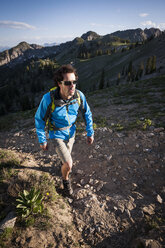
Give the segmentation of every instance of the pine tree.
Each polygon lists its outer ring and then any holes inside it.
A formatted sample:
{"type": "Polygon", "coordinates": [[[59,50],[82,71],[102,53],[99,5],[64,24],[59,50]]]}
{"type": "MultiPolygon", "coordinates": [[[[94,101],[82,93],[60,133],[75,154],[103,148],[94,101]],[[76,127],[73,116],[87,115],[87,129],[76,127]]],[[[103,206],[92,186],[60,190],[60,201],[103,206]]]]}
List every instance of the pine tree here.
{"type": "Polygon", "coordinates": [[[119,72],[118,74],[117,81],[117,85],[119,85],[120,80],[121,76],[119,72]]]}
{"type": "Polygon", "coordinates": [[[141,78],[143,74],[144,70],[144,64],[145,63],[141,62],[137,73],[139,75],[137,76],[141,78]]]}
{"type": "Polygon", "coordinates": [[[122,67],[122,71],[121,75],[124,76],[125,68],[125,66],[122,67]]]}
{"type": "Polygon", "coordinates": [[[156,56],[152,56],[151,69],[151,73],[155,72],[156,70],[156,56]]]}
{"type": "Polygon", "coordinates": [[[145,71],[146,75],[147,74],[151,73],[152,63],[152,57],[149,57],[147,60],[145,71]]]}
{"type": "Polygon", "coordinates": [[[23,111],[31,109],[31,105],[28,95],[24,95],[21,99],[21,102],[20,100],[22,111],[23,111]]]}
{"type": "Polygon", "coordinates": [[[103,68],[101,75],[100,84],[99,85],[99,89],[103,89],[104,87],[104,81],[105,79],[104,70],[103,68]]]}
{"type": "Polygon", "coordinates": [[[128,72],[127,81],[130,82],[131,80],[131,74],[132,73],[128,72]]]}
{"type": "Polygon", "coordinates": [[[133,71],[133,68],[132,61],[130,61],[128,67],[128,74],[130,71],[130,75],[133,71]]]}

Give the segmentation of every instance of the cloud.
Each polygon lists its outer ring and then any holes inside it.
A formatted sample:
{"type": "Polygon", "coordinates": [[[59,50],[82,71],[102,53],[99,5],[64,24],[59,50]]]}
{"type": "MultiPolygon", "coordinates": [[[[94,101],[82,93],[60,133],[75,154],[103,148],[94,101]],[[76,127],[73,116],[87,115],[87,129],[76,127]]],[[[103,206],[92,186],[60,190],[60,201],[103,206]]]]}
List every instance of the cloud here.
{"type": "Polygon", "coordinates": [[[165,30],[165,23],[159,23],[157,27],[162,30],[165,30]]]}
{"type": "Polygon", "coordinates": [[[157,24],[149,20],[147,21],[143,22],[140,24],[144,26],[148,26],[155,27],[155,29],[157,25],[155,25],[157,24]]]}
{"type": "Polygon", "coordinates": [[[140,24],[146,27],[152,27],[157,28],[161,30],[165,30],[165,23],[156,23],[149,20],[145,22],[143,22],[140,24]]]}
{"type": "Polygon", "coordinates": [[[9,21],[0,21],[0,27],[10,28],[17,29],[35,29],[37,28],[33,26],[23,22],[9,21]]]}
{"type": "Polygon", "coordinates": [[[146,17],[150,14],[146,13],[140,13],[139,16],[142,17],[146,17]]]}

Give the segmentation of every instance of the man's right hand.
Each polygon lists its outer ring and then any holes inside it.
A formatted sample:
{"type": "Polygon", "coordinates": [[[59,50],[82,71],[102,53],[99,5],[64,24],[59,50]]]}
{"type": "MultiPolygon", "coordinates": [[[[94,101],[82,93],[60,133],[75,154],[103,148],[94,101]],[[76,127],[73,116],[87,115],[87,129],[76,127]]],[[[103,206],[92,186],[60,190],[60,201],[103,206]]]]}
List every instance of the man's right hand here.
{"type": "Polygon", "coordinates": [[[40,144],[40,148],[45,151],[48,150],[48,143],[42,143],[44,144],[40,144]]]}

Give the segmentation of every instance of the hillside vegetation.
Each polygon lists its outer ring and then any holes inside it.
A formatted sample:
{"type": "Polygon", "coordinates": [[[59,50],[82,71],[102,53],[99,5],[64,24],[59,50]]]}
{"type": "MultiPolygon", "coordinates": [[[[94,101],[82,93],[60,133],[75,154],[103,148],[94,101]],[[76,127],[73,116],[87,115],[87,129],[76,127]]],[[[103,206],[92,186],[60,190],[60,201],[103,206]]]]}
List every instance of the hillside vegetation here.
{"type": "MultiPolygon", "coordinates": [[[[23,59],[20,57],[20,62],[14,65],[2,66],[0,68],[0,115],[4,115],[10,112],[12,112],[31,109],[38,106],[42,95],[48,91],[53,85],[53,72],[62,64],[71,63],[77,68],[79,76],[78,88],[85,92],[91,92],[97,89],[106,88],[113,85],[122,84],[126,82],[132,82],[157,76],[165,73],[165,52],[164,48],[165,42],[165,37],[164,33],[160,34],[156,37],[152,36],[147,39],[142,41],[142,39],[136,42],[111,35],[106,35],[102,37],[92,32],[88,32],[79,38],[75,38],[73,41],[64,43],[59,46],[49,47],[49,55],[42,54],[42,48],[36,47],[37,52],[41,52],[41,58],[34,56],[23,59]]],[[[35,50],[35,45],[31,45],[29,49],[31,51],[35,50]]],[[[20,45],[21,52],[22,51],[24,43],[23,41],[20,45]]],[[[135,34],[137,30],[132,30],[131,33],[135,34]]],[[[29,46],[27,43],[24,48],[26,50],[29,46]]],[[[19,45],[15,49],[19,50],[19,45]]]]}

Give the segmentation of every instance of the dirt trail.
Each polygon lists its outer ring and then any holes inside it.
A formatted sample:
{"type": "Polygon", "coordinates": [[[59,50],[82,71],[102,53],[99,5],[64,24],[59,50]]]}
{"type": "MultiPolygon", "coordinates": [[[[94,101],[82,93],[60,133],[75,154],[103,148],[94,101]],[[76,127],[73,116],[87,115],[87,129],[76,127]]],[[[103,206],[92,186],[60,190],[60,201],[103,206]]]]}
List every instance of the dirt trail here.
{"type": "MultiPolygon", "coordinates": [[[[123,131],[114,131],[109,128],[104,127],[96,128],[95,135],[95,143],[91,146],[86,145],[86,137],[84,132],[77,135],[73,150],[73,155],[74,167],[71,175],[75,196],[74,200],[65,209],[62,213],[62,215],[58,214],[59,228],[57,228],[57,221],[53,220],[54,226],[48,231],[37,232],[34,227],[27,229],[21,238],[15,242],[15,247],[46,247],[86,247],[103,247],[120,248],[139,247],[142,243],[146,248],[148,240],[152,240],[152,247],[163,247],[165,244],[165,232],[163,219],[165,218],[164,208],[165,206],[165,185],[164,181],[165,175],[164,163],[165,159],[164,151],[165,145],[165,134],[163,129],[153,129],[146,131],[139,130],[123,131]],[[159,219],[159,228],[152,227],[151,222],[157,220],[159,219]],[[72,222],[72,229],[68,231],[64,227],[71,225],[72,222]],[[29,236],[31,242],[27,242],[29,236]]],[[[17,127],[10,131],[0,133],[0,147],[19,152],[20,156],[23,154],[26,165],[28,171],[42,172],[49,173],[50,179],[54,180],[57,190],[60,189],[60,180],[59,161],[56,154],[50,148],[48,152],[40,151],[34,127],[33,120],[28,121],[23,123],[22,127],[17,127]]],[[[124,107],[112,108],[108,110],[113,119],[118,119],[121,113],[126,113],[124,107]]],[[[56,212],[53,217],[57,219],[57,213],[60,209],[54,209],[53,204],[51,207],[52,213],[56,212]]],[[[26,169],[23,169],[21,173],[27,173],[26,169]]],[[[129,116],[125,115],[125,121],[129,116]]]]}

